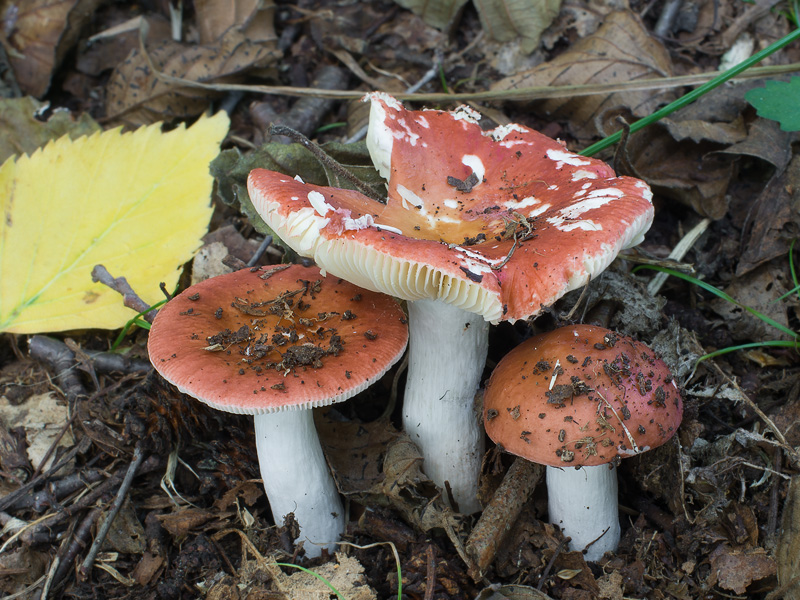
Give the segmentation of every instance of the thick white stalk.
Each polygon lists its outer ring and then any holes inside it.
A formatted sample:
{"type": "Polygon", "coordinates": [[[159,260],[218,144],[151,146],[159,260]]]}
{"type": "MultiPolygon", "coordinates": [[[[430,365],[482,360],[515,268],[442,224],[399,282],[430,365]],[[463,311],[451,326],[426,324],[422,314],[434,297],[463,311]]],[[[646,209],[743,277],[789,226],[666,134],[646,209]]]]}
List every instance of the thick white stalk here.
{"type": "Polygon", "coordinates": [[[262,479],[276,524],[281,525],[286,514],[293,512],[301,530],[297,541],[305,541],[304,547],[307,557],[318,557],[323,547],[333,552],[346,525],[341,500],[325,460],[314,424],[311,408],[259,414],[254,415],[257,451],[262,479]]]}
{"type": "Polygon", "coordinates": [[[587,561],[598,561],[606,551],[616,551],[620,538],[620,528],[618,510],[618,490],[616,469],[607,464],[580,468],[568,467],[561,468],[547,467],[546,474],[549,518],[550,522],[562,528],[565,536],[571,537],[570,549],[580,551],[590,544],[584,556],[587,561]]]}
{"type": "Polygon", "coordinates": [[[409,301],[409,363],[403,407],[403,424],[405,430],[420,449],[424,457],[423,472],[444,490],[447,481],[460,511],[466,515],[481,509],[476,497],[479,473],[484,447],[484,437],[474,403],[487,356],[489,324],[480,316],[445,303],[431,300],[409,301]]]}

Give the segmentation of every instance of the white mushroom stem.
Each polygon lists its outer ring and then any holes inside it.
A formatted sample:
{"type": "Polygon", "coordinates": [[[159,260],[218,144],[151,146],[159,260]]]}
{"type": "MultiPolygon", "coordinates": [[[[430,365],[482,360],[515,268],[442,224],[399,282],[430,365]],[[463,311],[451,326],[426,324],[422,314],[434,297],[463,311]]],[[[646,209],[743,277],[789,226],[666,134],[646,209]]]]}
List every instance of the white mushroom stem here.
{"type": "Polygon", "coordinates": [[[345,526],[342,504],[334,481],[327,466],[314,424],[311,408],[258,414],[254,415],[256,445],[262,479],[276,524],[282,525],[286,515],[291,512],[300,526],[300,535],[296,541],[305,541],[304,548],[308,557],[318,557],[324,547],[333,552],[345,526]]]}
{"type": "Polygon", "coordinates": [[[620,528],[618,511],[617,478],[616,469],[608,465],[598,465],[579,468],[569,467],[559,468],[547,467],[546,474],[549,518],[550,522],[560,527],[566,536],[571,538],[570,549],[580,551],[586,549],[584,556],[587,561],[598,561],[606,551],[616,551],[620,538],[620,528]]]}
{"type": "MultiPolygon", "coordinates": [[[[424,458],[423,472],[445,491],[447,482],[460,512],[470,514],[481,509],[477,496],[478,479],[484,447],[483,432],[474,404],[487,354],[489,325],[483,317],[446,303],[432,300],[409,301],[409,362],[403,409],[403,424],[405,430],[420,449],[424,458]]],[[[446,490],[443,495],[448,499],[446,490]]]]}

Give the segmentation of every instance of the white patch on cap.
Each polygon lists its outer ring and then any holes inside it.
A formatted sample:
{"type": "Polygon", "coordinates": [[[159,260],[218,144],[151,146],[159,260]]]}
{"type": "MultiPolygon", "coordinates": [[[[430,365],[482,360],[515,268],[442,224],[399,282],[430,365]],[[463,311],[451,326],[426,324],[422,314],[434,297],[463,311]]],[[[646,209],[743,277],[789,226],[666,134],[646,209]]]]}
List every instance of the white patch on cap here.
{"type": "Polygon", "coordinates": [[[504,202],[503,206],[509,209],[516,210],[520,210],[527,207],[534,206],[541,203],[541,201],[532,196],[524,198],[520,200],[509,200],[504,202]]]}
{"type": "Polygon", "coordinates": [[[319,191],[311,190],[307,196],[309,201],[311,205],[317,213],[321,216],[325,216],[330,209],[334,208],[326,202],[323,195],[319,191]]]}
{"type": "Polygon", "coordinates": [[[365,229],[373,225],[374,225],[374,220],[371,214],[365,214],[355,220],[349,217],[343,218],[343,224],[344,230],[358,230],[365,229]]]}
{"type": "Polygon", "coordinates": [[[478,180],[474,187],[476,187],[482,183],[485,173],[485,168],[482,160],[476,155],[468,155],[470,154],[462,156],[462,164],[471,168],[475,175],[477,176],[478,180]]]}
{"type": "Polygon", "coordinates": [[[481,117],[480,113],[479,113],[467,105],[461,105],[454,110],[450,112],[453,119],[457,121],[460,120],[476,124],[480,121],[481,117]]]}
{"type": "Polygon", "coordinates": [[[510,124],[498,126],[494,129],[484,132],[483,135],[489,136],[496,142],[500,142],[506,138],[510,133],[515,132],[523,133],[524,134],[529,132],[530,130],[518,124],[510,123],[510,124]]]}
{"type": "Polygon", "coordinates": [[[453,246],[452,249],[465,254],[468,257],[475,260],[480,261],[486,264],[493,265],[498,264],[506,260],[505,258],[493,259],[489,258],[478,252],[476,252],[460,246],[453,246]]]}
{"type": "Polygon", "coordinates": [[[384,230],[395,233],[399,235],[403,235],[402,231],[400,229],[390,226],[377,223],[374,223],[374,226],[379,229],[384,230]]]}
{"type": "Polygon", "coordinates": [[[546,156],[550,159],[557,162],[556,169],[560,170],[565,164],[572,166],[582,166],[591,164],[591,162],[576,154],[571,153],[564,150],[554,149],[550,149],[546,151],[546,156]]]}
{"type": "Polygon", "coordinates": [[[407,141],[411,146],[416,146],[417,142],[420,138],[419,134],[412,131],[404,118],[401,118],[396,121],[403,131],[394,130],[390,130],[392,135],[395,139],[407,141]]]}
{"type": "Polygon", "coordinates": [[[551,206],[551,204],[543,204],[532,210],[527,214],[528,218],[533,218],[538,216],[542,214],[548,210],[551,206]]]}
{"type": "Polygon", "coordinates": [[[558,190],[559,188],[559,186],[557,185],[551,185],[546,189],[551,190],[558,190]]]}
{"type": "Polygon", "coordinates": [[[587,189],[591,187],[592,185],[591,181],[583,184],[581,189],[587,189]]]}
{"type": "Polygon", "coordinates": [[[638,180],[635,185],[637,187],[643,189],[642,197],[649,202],[652,203],[653,194],[648,184],[642,180],[638,180]]]}
{"type": "Polygon", "coordinates": [[[418,115],[416,118],[416,122],[422,127],[428,129],[430,128],[429,122],[427,120],[423,115],[418,115]]]}
{"type": "Polygon", "coordinates": [[[378,100],[382,101],[387,106],[397,111],[403,110],[403,105],[399,101],[389,94],[382,92],[373,92],[365,95],[361,100],[365,102],[369,101],[374,102],[378,100]]]}
{"type": "MultiPolygon", "coordinates": [[[[368,95],[364,98],[372,100],[370,110],[366,142],[369,153],[375,167],[383,178],[389,179],[390,175],[391,159],[394,139],[386,121],[388,117],[383,102],[389,105],[395,104],[396,111],[403,108],[395,99],[385,94],[377,93],[368,95]],[[383,100],[382,102],[376,100],[383,100]]],[[[392,118],[396,117],[393,112],[392,118]]]]}
{"type": "Polygon", "coordinates": [[[305,183],[302,178],[298,175],[297,174],[294,178],[294,180],[300,183],[305,183]]]}
{"type": "Polygon", "coordinates": [[[597,179],[598,175],[594,172],[580,169],[574,172],[571,177],[572,182],[577,181],[583,179],[597,179]]]}
{"type": "Polygon", "coordinates": [[[299,199],[299,197],[295,196],[291,196],[291,198],[289,198],[293,201],[298,201],[299,199]]]}
{"type": "Polygon", "coordinates": [[[445,199],[443,202],[446,207],[453,209],[458,209],[459,205],[458,201],[454,199],[445,199]]]}
{"type": "Polygon", "coordinates": [[[589,231],[598,231],[603,230],[602,225],[598,224],[591,220],[569,220],[561,216],[556,216],[552,217],[548,217],[546,221],[562,232],[569,232],[578,229],[589,231]]]}
{"type": "Polygon", "coordinates": [[[396,189],[401,198],[403,208],[409,210],[408,202],[416,209],[424,211],[424,200],[414,192],[402,185],[398,184],[396,189]]]}

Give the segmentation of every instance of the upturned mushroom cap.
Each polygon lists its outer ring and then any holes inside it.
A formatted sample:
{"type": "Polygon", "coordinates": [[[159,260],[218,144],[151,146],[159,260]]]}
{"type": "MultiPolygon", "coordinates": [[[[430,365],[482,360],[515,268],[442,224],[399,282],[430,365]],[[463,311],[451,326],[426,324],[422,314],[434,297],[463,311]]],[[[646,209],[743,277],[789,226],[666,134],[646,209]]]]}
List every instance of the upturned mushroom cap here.
{"type": "Polygon", "coordinates": [[[405,314],[393,298],[365,290],[334,277],[323,277],[318,269],[291,265],[256,270],[246,269],[209,279],[191,287],[168,302],[158,313],[149,334],[148,349],[151,361],[162,376],[182,391],[217,409],[239,414],[257,414],[293,408],[300,409],[321,406],[345,400],[365,389],[402,356],[408,337],[405,314]]]}
{"type": "Polygon", "coordinates": [[[513,124],[482,132],[475,112],[465,106],[453,111],[409,111],[389,95],[374,92],[365,98],[372,103],[367,144],[376,167],[389,180],[387,203],[383,204],[354,191],[309,185],[279,173],[257,169],[249,175],[248,188],[255,209],[280,238],[300,254],[312,257],[322,268],[363,287],[411,300],[426,299],[442,300],[494,322],[527,318],[603,271],[622,249],[639,243],[653,219],[650,188],[637,178],[617,177],[606,163],[571,153],[558,142],[525,127],[513,124]]]}
{"type": "Polygon", "coordinates": [[[602,328],[586,325],[574,325],[532,337],[509,352],[498,364],[487,383],[484,399],[484,419],[487,435],[506,451],[537,463],[558,467],[599,465],[647,451],[664,443],[675,433],[682,419],[682,398],[668,368],[645,344],[602,328]]]}

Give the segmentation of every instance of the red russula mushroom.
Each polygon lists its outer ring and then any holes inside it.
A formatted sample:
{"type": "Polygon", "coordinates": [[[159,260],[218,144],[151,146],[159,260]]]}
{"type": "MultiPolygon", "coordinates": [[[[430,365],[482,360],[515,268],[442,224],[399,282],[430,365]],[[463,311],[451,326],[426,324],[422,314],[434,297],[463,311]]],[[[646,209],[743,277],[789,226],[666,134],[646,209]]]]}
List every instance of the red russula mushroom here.
{"type": "Polygon", "coordinates": [[[484,396],[484,420],[487,433],[503,450],[547,466],[549,519],[571,536],[571,549],[584,550],[587,560],[598,560],[607,550],[615,550],[620,537],[615,466],[619,459],[636,455],[661,445],[674,435],[682,419],[682,398],[668,368],[645,344],[603,328],[586,325],[574,325],[532,337],[513,349],[498,363],[487,384],[484,396]]]}
{"type": "Polygon", "coordinates": [[[403,413],[405,428],[423,451],[426,473],[443,488],[447,481],[462,512],[480,509],[475,496],[481,453],[482,433],[473,412],[473,401],[486,358],[488,323],[531,317],[569,291],[585,284],[609,265],[621,249],[637,244],[652,221],[651,191],[643,181],[617,176],[603,162],[570,153],[561,144],[521,125],[509,125],[482,132],[475,112],[465,106],[453,111],[409,111],[387,94],[375,93],[365,97],[372,104],[367,142],[374,164],[389,183],[386,205],[353,191],[309,185],[279,173],[257,169],[249,175],[248,188],[255,209],[282,240],[300,254],[313,257],[320,267],[361,286],[409,300],[411,336],[409,366],[403,413]],[[449,434],[442,437],[440,422],[450,423],[449,434]]]}
{"type": "Polygon", "coordinates": [[[313,542],[305,548],[308,556],[319,556],[322,545],[332,550],[345,527],[344,514],[334,481],[329,473],[314,426],[311,408],[343,401],[364,390],[402,356],[408,339],[405,315],[394,298],[362,289],[336,277],[323,277],[317,268],[287,265],[271,268],[247,269],[209,279],[192,286],[168,302],[159,312],[152,325],[148,343],[149,358],[158,372],[178,389],[219,410],[242,414],[253,414],[260,469],[275,522],[281,525],[286,514],[293,512],[302,530],[298,539],[313,542]]]}

